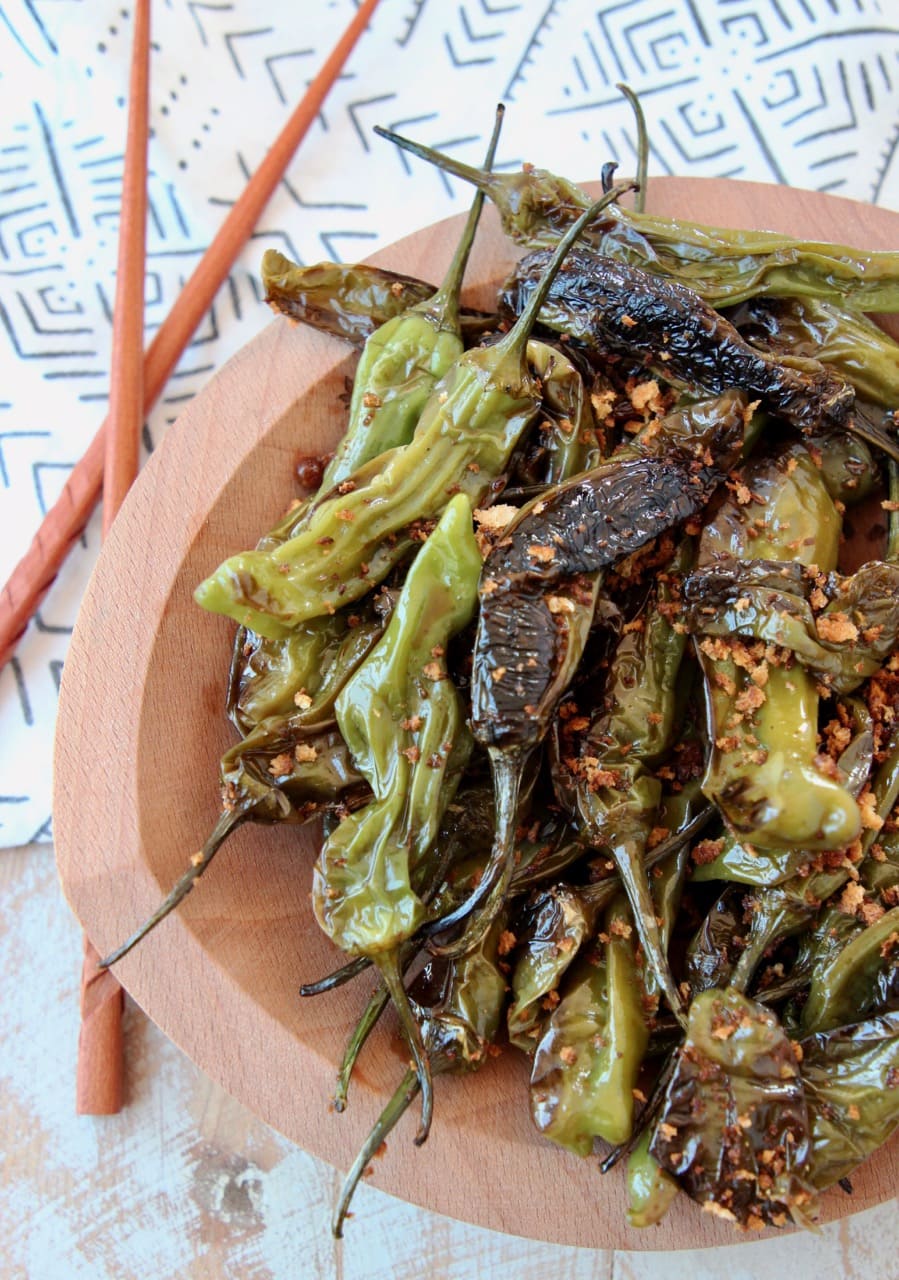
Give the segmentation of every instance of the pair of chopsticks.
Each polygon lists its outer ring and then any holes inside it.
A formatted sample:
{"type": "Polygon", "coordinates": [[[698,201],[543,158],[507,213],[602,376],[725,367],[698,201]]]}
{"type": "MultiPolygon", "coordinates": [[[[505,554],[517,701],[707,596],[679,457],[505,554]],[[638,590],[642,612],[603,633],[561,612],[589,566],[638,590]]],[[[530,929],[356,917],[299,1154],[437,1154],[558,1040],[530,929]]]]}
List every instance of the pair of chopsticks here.
{"type": "MultiPolygon", "coordinates": [[[[154,404],[257,221],[377,5],[378,0],[363,0],[358,11],[227,217],[143,357],[143,388],[141,414],[145,414],[154,404]]],[[[103,484],[107,436],[119,433],[109,414],[75,468],[56,503],[47,513],[31,545],[0,594],[0,668],[9,659],[47,589],[51,586],[73,542],[79,537],[98,499],[103,484]]]]}
{"type": "MultiPolygon", "coordinates": [[[[104,537],[137,473],[141,426],[259,218],[376,7],[378,0],[362,0],[354,17],[221,226],[145,353],[143,346],[149,92],[150,0],[136,0],[112,351],[109,409],[104,421],[0,595],[0,667],[7,661],[97,502],[102,487],[104,537]]],[[[123,1103],[122,990],[111,973],[97,969],[99,955],[85,937],[76,1101],[78,1114],[100,1115],[118,1113],[123,1103]]]]}

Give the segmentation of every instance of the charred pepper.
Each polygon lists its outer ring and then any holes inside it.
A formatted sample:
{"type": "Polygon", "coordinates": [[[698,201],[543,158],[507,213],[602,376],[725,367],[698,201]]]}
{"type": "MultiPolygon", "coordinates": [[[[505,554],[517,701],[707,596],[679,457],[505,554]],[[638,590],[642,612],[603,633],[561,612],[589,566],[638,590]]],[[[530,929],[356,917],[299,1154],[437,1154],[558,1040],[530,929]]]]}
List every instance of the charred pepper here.
{"type": "MultiPolygon", "coordinates": [[[[247,552],[230,558],[196,590],[200,605],[232,617],[261,634],[278,639],[308,619],[325,614],[366,594],[414,547],[414,535],[440,515],[453,493],[464,492],[475,506],[483,501],[539,407],[539,388],[525,361],[527,340],[540,303],[542,289],[511,331],[493,347],[468,351],[440,381],[428,401],[411,442],[365,464],[339,491],[317,504],[301,531],[270,552],[247,552]]],[[[583,226],[576,223],[559,247],[558,257],[546,279],[545,290],[583,226]]],[[[583,224],[621,193],[617,188],[583,216],[583,224]]]]}

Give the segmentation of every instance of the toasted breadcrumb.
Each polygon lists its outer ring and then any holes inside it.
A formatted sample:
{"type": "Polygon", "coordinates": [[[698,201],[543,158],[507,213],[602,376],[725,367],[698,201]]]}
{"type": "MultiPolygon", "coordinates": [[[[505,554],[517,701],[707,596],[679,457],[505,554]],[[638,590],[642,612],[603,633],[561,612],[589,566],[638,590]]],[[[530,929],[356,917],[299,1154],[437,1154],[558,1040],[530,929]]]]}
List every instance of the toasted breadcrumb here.
{"type": "Polygon", "coordinates": [[[816,625],[819,637],[823,640],[833,643],[853,643],[858,640],[859,634],[858,628],[844,612],[836,612],[830,615],[818,617],[816,625]]]}
{"type": "Polygon", "coordinates": [[[274,757],[269,763],[268,770],[273,776],[277,776],[290,773],[293,766],[293,756],[288,752],[284,752],[274,757]]]}
{"type": "Polygon", "coordinates": [[[517,938],[513,931],[505,930],[500,935],[497,949],[499,956],[504,956],[511,952],[517,942],[517,938]]]}
{"type": "Polygon", "coordinates": [[[877,803],[875,793],[867,788],[858,798],[858,803],[861,813],[862,827],[869,830],[879,831],[884,827],[884,820],[877,812],[877,803]]]}
{"type": "Polygon", "coordinates": [[[476,523],[483,529],[492,533],[502,532],[517,514],[519,509],[509,504],[498,504],[490,507],[475,509],[473,515],[476,523]]]}
{"type": "Polygon", "coordinates": [[[531,558],[541,563],[550,563],[556,558],[556,551],[554,547],[537,544],[531,544],[528,548],[528,553],[531,558]]]}

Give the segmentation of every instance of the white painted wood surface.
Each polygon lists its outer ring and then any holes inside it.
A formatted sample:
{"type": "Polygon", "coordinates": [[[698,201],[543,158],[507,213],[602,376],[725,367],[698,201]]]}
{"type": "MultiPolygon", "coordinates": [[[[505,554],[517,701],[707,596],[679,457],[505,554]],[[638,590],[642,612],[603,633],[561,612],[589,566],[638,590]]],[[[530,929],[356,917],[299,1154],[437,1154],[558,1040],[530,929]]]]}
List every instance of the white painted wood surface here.
{"type": "Polygon", "coordinates": [[[74,1116],[74,1094],[80,931],[59,890],[51,847],[38,845],[0,854],[0,962],[5,979],[0,1014],[0,1276],[5,1280],[311,1280],[471,1280],[501,1276],[522,1280],[744,1280],[788,1275],[794,1280],[893,1280],[899,1275],[899,1217],[896,1200],[824,1228],[819,1236],[795,1234],[774,1240],[679,1254],[588,1250],[546,1245],[468,1226],[406,1205],[368,1185],[361,1188],[343,1245],[331,1241],[328,1221],[341,1174],[291,1145],[207,1080],[133,1005],[127,1011],[127,1106],[119,1116],[96,1119],[74,1116]]]}

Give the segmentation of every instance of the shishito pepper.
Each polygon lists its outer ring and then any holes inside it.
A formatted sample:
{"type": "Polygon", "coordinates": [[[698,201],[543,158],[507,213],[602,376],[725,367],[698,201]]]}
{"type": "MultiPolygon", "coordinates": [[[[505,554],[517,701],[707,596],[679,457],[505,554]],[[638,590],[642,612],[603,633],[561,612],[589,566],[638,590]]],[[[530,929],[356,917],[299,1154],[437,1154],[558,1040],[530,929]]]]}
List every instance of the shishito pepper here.
{"type": "MultiPolygon", "coordinates": [[[[705,635],[704,601],[698,603],[690,621],[705,679],[709,724],[709,758],[703,790],[719,806],[738,837],[760,848],[836,849],[850,843],[860,830],[860,808],[842,783],[817,767],[818,695],[815,679],[785,650],[777,648],[776,634],[753,644],[737,636],[705,635]]],[[[700,544],[700,569],[745,556],[759,561],[814,566],[825,573],[835,568],[841,520],[812,460],[800,443],[784,447],[775,457],[749,461],[730,495],[705,527],[700,544]]],[[[739,612],[748,612],[749,598],[739,612]]]]}
{"type": "Polygon", "coordinates": [[[648,1151],[652,1132],[647,1128],[628,1157],[627,1170],[628,1204],[627,1214],[629,1226],[643,1228],[655,1225],[665,1216],[678,1190],[677,1182],[656,1160],[648,1151]]]}
{"type": "MultiPolygon", "coordinates": [[[[835,897],[844,889],[855,864],[843,855],[834,866],[815,867],[807,852],[803,856],[805,864],[780,883],[761,888],[749,896],[740,894],[749,919],[749,928],[743,930],[745,947],[730,979],[731,985],[745,990],[763,955],[783,939],[814,926],[803,936],[792,977],[811,981],[809,1000],[803,1012],[807,1029],[817,1029],[817,1019],[823,1009],[855,980],[855,964],[874,962],[871,1000],[887,1002],[895,971],[891,961],[878,970],[876,957],[867,956],[866,947],[878,936],[863,926],[865,917],[883,910],[875,897],[870,897],[869,868],[877,864],[869,854],[881,824],[888,818],[899,795],[899,734],[894,730],[890,746],[873,775],[846,779],[852,794],[868,790],[866,824],[852,857],[860,859],[857,885],[850,896],[851,905],[835,897]],[[868,934],[868,944],[858,941],[861,934],[868,934]],[[859,943],[855,950],[849,951],[849,943],[859,943]],[[848,959],[840,960],[845,949],[848,959]]],[[[867,980],[863,976],[852,998],[859,1001],[850,1009],[844,995],[840,997],[845,1018],[870,1011],[872,1005],[863,1005],[861,991],[867,980]]]]}
{"type": "Polygon", "coordinates": [[[412,565],[385,634],[337,699],[337,721],[359,770],[368,778],[375,797],[370,805],[347,818],[326,840],[316,865],[313,894],[316,915],[325,932],[351,955],[390,951],[417,930],[426,913],[411,886],[415,867],[429,848],[471,748],[460,697],[447,673],[444,657],[447,641],[469,621],[475,606],[480,557],[472,530],[469,502],[458,494],[412,565]]]}
{"type": "Polygon", "coordinates": [[[532,474],[526,476],[526,482],[531,484],[552,485],[563,482],[599,464],[601,457],[599,441],[589,392],[583,375],[571,356],[559,346],[532,339],[527,345],[527,359],[532,372],[540,381],[542,389],[541,418],[533,434],[536,438],[530,446],[524,465],[532,474]]]}
{"type": "MultiPolygon", "coordinates": [[[[596,919],[601,903],[595,886],[580,888],[559,884],[539,895],[530,903],[517,928],[518,951],[511,977],[512,1000],[507,1015],[509,1042],[530,1055],[533,1051],[546,1015],[547,1000],[557,988],[562,977],[576,959],[581,946],[593,936],[596,919]]],[[[610,887],[613,894],[617,887],[613,883],[610,887]]]]}
{"type": "MultiPolygon", "coordinates": [[[[611,661],[604,697],[576,754],[562,756],[568,775],[562,784],[568,789],[567,806],[575,812],[584,833],[594,847],[613,859],[628,896],[655,993],[663,991],[675,1016],[682,1017],[682,1004],[667,961],[644,863],[647,846],[662,795],[661,783],[652,770],[672,744],[677,703],[677,678],[687,639],[665,614],[673,599],[669,583],[663,579],[637,625],[622,636],[611,661]]],[[[688,564],[692,548],[683,541],[671,568],[676,572],[688,564]]]]}
{"type": "MultiPolygon", "coordinates": [[[[441,515],[453,493],[466,493],[474,506],[483,502],[539,408],[540,386],[526,366],[526,346],[543,291],[536,291],[533,304],[504,338],[489,348],[468,351],[439,383],[428,401],[411,441],[367,463],[331,495],[317,504],[297,534],[269,552],[248,552],[231,557],[197,589],[196,598],[202,606],[231,617],[262,635],[278,639],[308,619],[329,613],[369,592],[412,549],[425,524],[441,515]]],[[[585,224],[624,188],[618,188],[598,202],[562,242],[544,289],[585,224]]]]}
{"type": "Polygon", "coordinates": [[[799,1042],[802,1052],[802,1076],[811,1126],[811,1147],[806,1178],[820,1191],[846,1177],[889,1138],[899,1123],[899,1013],[895,1012],[808,1036],[799,1042]]]}
{"type": "MultiPolygon", "coordinates": [[[[737,386],[801,431],[819,431],[849,426],[855,399],[852,387],[820,362],[793,358],[789,362],[769,355],[745,342],[733,325],[681,283],[620,263],[579,245],[569,257],[564,275],[554,281],[540,312],[540,323],[602,352],[612,352],[645,362],[662,378],[712,394],[737,386]]],[[[522,309],[545,268],[548,250],[532,254],[516,264],[500,295],[503,309],[514,315],[522,309]]]]}
{"type": "Polygon", "coordinates": [[[263,256],[261,274],[267,302],[277,313],[360,345],[381,325],[436,294],[436,286],[395,272],[383,270],[368,264],[342,264],[327,262],[305,265],[295,263],[277,250],[269,249],[263,256]]]}
{"type": "Polygon", "coordinates": [[[423,1098],[422,1137],[427,1131],[432,1103],[428,1070],[420,1030],[411,1012],[402,982],[399,948],[422,925],[428,910],[416,891],[418,871],[434,841],[442,814],[452,799],[472,747],[460,695],[446,673],[445,652],[451,637],[467,624],[474,610],[481,559],[473,534],[470,505],[464,495],[456,495],[412,565],[384,636],[341,693],[336,704],[337,720],[357,767],[370,783],[374,797],[368,805],[345,818],[327,838],[315,863],[312,899],[317,921],[328,936],[350,956],[368,955],[378,967],[402,1020],[419,1073],[423,1098]]]}
{"type": "MultiPolygon", "coordinates": [[[[376,329],[365,343],[354,377],[347,429],[323,475],[320,494],[325,494],[346,480],[370,459],[409,442],[433,388],[463,354],[460,320],[460,297],[462,282],[483,205],[483,196],[474,200],[459,243],[440,289],[430,298],[424,299],[376,329]]],[[[500,106],[488,148],[486,166],[491,167],[504,113],[500,106]]]]}
{"type": "MultiPolygon", "coordinates": [[[[682,282],[714,306],[731,305],[760,294],[821,298],[857,311],[899,311],[899,253],[888,251],[864,251],[828,243],[800,240],[768,231],[730,230],[613,207],[586,237],[586,242],[606,256],[682,282]]],[[[378,126],[375,131],[398,146],[483,190],[496,205],[506,235],[527,247],[553,246],[591,198],[574,184],[546,170],[528,165],[519,173],[487,173],[378,126]]]]}
{"type": "MultiPolygon", "coordinates": [[[[306,266],[295,263],[276,250],[268,250],[263,256],[261,274],[267,301],[275,312],[345,340],[355,346],[362,346],[379,326],[432,297],[438,292],[438,286],[400,273],[366,264],[346,264],[323,262],[306,266]]],[[[493,316],[464,308],[458,318],[467,345],[493,326],[493,316]]]]}
{"type": "MultiPolygon", "coordinates": [[[[427,290],[417,301],[376,327],[366,341],[356,369],[346,431],[322,476],[317,495],[319,499],[346,480],[357,467],[410,440],[427,399],[436,384],[462,353],[459,298],[463,278],[484,199],[478,192],[442,286],[431,296],[427,290]]],[[[342,636],[347,620],[326,613],[281,638],[248,633],[243,627],[237,636],[232,664],[230,708],[235,725],[244,732],[265,716],[284,711],[299,691],[313,692],[325,660],[342,636]]],[[[259,545],[257,552],[268,552],[297,536],[310,519],[315,503],[306,501],[288,512],[259,545]]],[[[485,163],[491,165],[503,115],[499,109],[485,163]]],[[[372,293],[384,303],[385,281],[373,267],[372,293]]],[[[358,309],[360,268],[355,270],[356,289],[349,285],[347,304],[358,309]]],[[[391,299],[403,290],[385,290],[391,299]]],[[[280,296],[288,284],[282,279],[279,284],[280,296]]],[[[288,278],[296,288],[296,271],[288,278]]]]}
{"type": "MultiPolygon", "coordinates": [[[[598,916],[621,891],[621,881],[615,873],[581,887],[560,882],[530,898],[515,922],[516,942],[510,985],[512,998],[507,1015],[509,1042],[529,1054],[533,1053],[553,1002],[553,995],[583,947],[591,941],[598,916]]],[[[696,819],[697,784],[695,780],[684,783],[680,791],[666,796],[659,813],[659,823],[671,834],[644,857],[641,869],[652,872],[652,898],[657,916],[662,955],[667,953],[689,857],[689,838],[678,842],[681,835],[696,819]]],[[[644,955],[643,982],[649,996],[657,995],[659,987],[644,955]]],[[[517,877],[513,877],[512,888],[514,892],[517,877]]]]}
{"type": "Polygon", "coordinates": [[[519,512],[485,563],[479,592],[481,600],[472,685],[472,726],[476,739],[488,749],[496,787],[497,833],[493,857],[473,898],[452,921],[479,910],[456,946],[462,946],[487,924],[504,896],[511,876],[518,787],[523,767],[546,735],[551,719],[581,662],[604,570],[702,509],[736,455],[745,423],[745,399],[739,392],[689,406],[659,422],[651,441],[637,443],[600,466],[548,491],[519,512]]]}
{"type": "MultiPolygon", "coordinates": [[[[798,849],[766,849],[763,856],[750,844],[745,846],[730,832],[725,832],[711,847],[707,845],[692,872],[693,883],[721,880],[731,881],[761,889],[783,884],[809,868],[815,856],[810,851],[798,849]]],[[[845,700],[840,706],[845,718],[841,725],[852,734],[837,760],[837,766],[844,777],[847,790],[857,798],[866,784],[873,764],[873,736],[870,716],[859,698],[845,700]]]]}
{"type": "Polygon", "coordinates": [[[829,964],[817,966],[813,973],[808,998],[803,1008],[802,1027],[807,1034],[828,1031],[882,1010],[895,1000],[899,977],[899,906],[887,912],[852,938],[833,958],[829,964]]]}
{"type": "MultiPolygon", "coordinates": [[[[357,768],[335,722],[335,703],[338,695],[382,633],[390,602],[375,597],[355,626],[331,626],[330,644],[314,650],[323,669],[309,683],[311,693],[304,692],[288,700],[282,688],[291,689],[288,664],[282,665],[275,680],[262,680],[258,698],[241,703],[240,694],[232,689],[232,697],[243,713],[233,718],[244,736],[224,753],[219,765],[222,813],[202,848],[191,858],[190,865],[152,915],[102,963],[107,966],[122,958],[184,899],[210,865],[227,839],[244,821],[297,825],[339,809],[354,808],[368,800],[371,790],[357,768]],[[248,718],[248,710],[260,710],[277,705],[279,711],[248,718]]],[[[244,683],[244,692],[252,691],[252,678],[244,683]]]]}
{"type": "Polygon", "coordinates": [[[791,1217],[806,1224],[814,1212],[815,1196],[807,1177],[809,1149],[809,1119],[800,1074],[798,1054],[774,1014],[732,990],[708,990],[696,996],[691,1004],[687,1037],[680,1051],[648,1149],[690,1196],[722,1217],[749,1227],[786,1224],[791,1217]]]}
{"type": "Polygon", "coordinates": [[[392,608],[395,594],[383,589],[362,603],[354,614],[342,613],[313,621],[281,641],[266,641],[241,629],[236,639],[227,706],[233,723],[246,738],[264,731],[266,726],[301,714],[305,725],[333,718],[334,701],[345,681],[381,635],[392,608]]]}
{"type": "Polygon", "coordinates": [[[637,970],[632,922],[626,902],[622,897],[611,905],[605,921],[604,940],[579,959],[569,972],[560,1001],[552,1011],[534,1057],[530,1088],[531,1114],[537,1129],[545,1136],[578,1155],[589,1156],[596,1137],[615,1144],[629,1138],[633,1123],[634,1087],[649,1037],[642,1004],[643,989],[637,970]]]}
{"type": "Polygon", "coordinates": [[[212,862],[225,841],[245,821],[299,825],[322,815],[330,808],[352,807],[365,802],[370,791],[333,722],[320,726],[281,723],[280,733],[259,734],[231,749],[221,760],[224,808],[206,842],[191,858],[190,865],[148,919],[127,939],[100,962],[105,968],[120,960],[183,901],[212,862]]]}
{"type": "Polygon", "coordinates": [[[728,314],[728,318],[749,341],[771,353],[812,358],[834,368],[852,384],[860,397],[886,409],[893,409],[899,402],[899,345],[863,313],[848,311],[835,303],[808,297],[758,298],[743,304],[728,314]]]}

